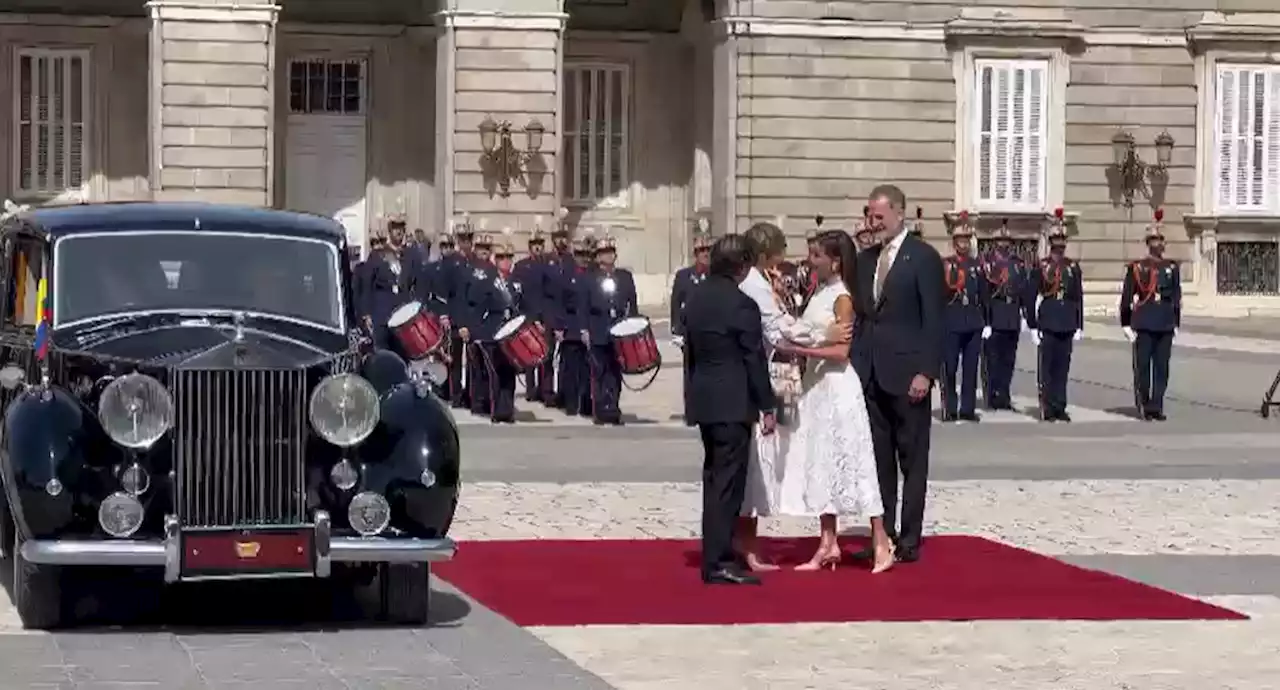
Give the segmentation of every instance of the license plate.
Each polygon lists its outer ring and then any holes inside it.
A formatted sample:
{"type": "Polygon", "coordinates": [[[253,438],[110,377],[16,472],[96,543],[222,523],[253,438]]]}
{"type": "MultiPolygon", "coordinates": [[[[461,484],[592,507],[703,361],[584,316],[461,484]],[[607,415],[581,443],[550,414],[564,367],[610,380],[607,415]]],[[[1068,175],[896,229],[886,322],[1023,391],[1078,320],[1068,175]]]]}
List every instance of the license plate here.
{"type": "Polygon", "coordinates": [[[304,574],[314,572],[314,534],[312,528],[296,528],[235,530],[203,530],[183,532],[181,536],[182,562],[182,578],[192,578],[304,574]]]}

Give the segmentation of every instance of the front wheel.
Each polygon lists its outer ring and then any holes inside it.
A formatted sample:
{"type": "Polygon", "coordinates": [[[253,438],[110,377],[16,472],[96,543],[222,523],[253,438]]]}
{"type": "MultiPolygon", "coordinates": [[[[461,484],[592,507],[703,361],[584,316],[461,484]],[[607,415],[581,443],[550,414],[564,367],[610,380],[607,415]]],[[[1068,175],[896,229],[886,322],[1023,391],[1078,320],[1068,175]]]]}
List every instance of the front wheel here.
{"type": "Polygon", "coordinates": [[[12,542],[13,582],[13,603],[25,629],[44,630],[59,627],[63,622],[63,592],[60,567],[30,563],[22,555],[22,539],[16,535],[12,542]]]}
{"type": "Polygon", "coordinates": [[[397,564],[382,564],[379,568],[378,581],[380,605],[380,619],[399,624],[422,625],[428,622],[430,598],[430,566],[425,563],[397,564]]]}

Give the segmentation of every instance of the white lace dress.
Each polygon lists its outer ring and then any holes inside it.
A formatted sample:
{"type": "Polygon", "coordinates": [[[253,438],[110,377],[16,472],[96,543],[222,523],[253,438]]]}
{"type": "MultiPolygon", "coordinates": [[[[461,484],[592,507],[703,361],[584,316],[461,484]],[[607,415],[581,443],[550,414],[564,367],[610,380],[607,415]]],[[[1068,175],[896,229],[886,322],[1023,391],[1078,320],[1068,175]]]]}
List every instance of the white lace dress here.
{"type": "MultiPolygon", "coordinates": [[[[754,504],[755,513],[809,516],[828,514],[864,517],[879,517],[883,511],[878,483],[871,432],[860,378],[849,363],[810,358],[803,375],[802,388],[794,419],[771,436],[757,436],[758,461],[750,469],[762,476],[750,477],[748,487],[768,487],[767,509],[754,504]]],[[[826,330],[835,318],[835,303],[840,296],[849,294],[841,282],[834,282],[819,289],[812,297],[801,319],[782,328],[786,339],[804,346],[821,347],[826,330]]]]}

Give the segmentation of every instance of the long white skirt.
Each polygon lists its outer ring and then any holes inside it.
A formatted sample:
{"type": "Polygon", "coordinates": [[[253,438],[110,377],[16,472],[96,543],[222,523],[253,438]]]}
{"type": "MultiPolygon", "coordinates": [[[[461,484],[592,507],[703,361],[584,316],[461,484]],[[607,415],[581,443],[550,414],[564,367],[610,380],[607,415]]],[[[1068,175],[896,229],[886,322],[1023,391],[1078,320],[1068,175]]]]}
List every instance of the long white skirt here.
{"type": "Polygon", "coordinates": [[[773,515],[814,516],[825,514],[866,517],[877,517],[883,514],[870,427],[861,381],[851,365],[822,363],[822,371],[806,375],[805,389],[798,402],[795,418],[772,435],[765,436],[756,431],[753,457],[749,467],[747,488],[742,514],[761,517],[773,515]]]}

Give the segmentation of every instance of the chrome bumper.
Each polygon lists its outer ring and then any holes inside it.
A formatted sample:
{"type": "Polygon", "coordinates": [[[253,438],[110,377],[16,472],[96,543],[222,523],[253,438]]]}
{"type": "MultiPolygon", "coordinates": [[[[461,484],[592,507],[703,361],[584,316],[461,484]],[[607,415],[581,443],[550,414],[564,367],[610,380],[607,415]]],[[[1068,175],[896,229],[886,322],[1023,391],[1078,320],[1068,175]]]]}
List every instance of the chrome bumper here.
{"type": "MultiPolygon", "coordinates": [[[[165,539],[148,541],[120,540],[30,540],[23,543],[21,549],[23,558],[32,563],[65,566],[97,566],[156,567],[164,569],[166,583],[181,580],[181,550],[179,525],[176,518],[170,517],[165,520],[165,539]]],[[[332,563],[370,562],[375,563],[418,563],[451,560],[456,552],[456,543],[448,538],[434,540],[413,538],[393,539],[378,537],[331,537],[330,520],[326,511],[317,511],[315,517],[315,577],[329,577],[332,563]]]]}

